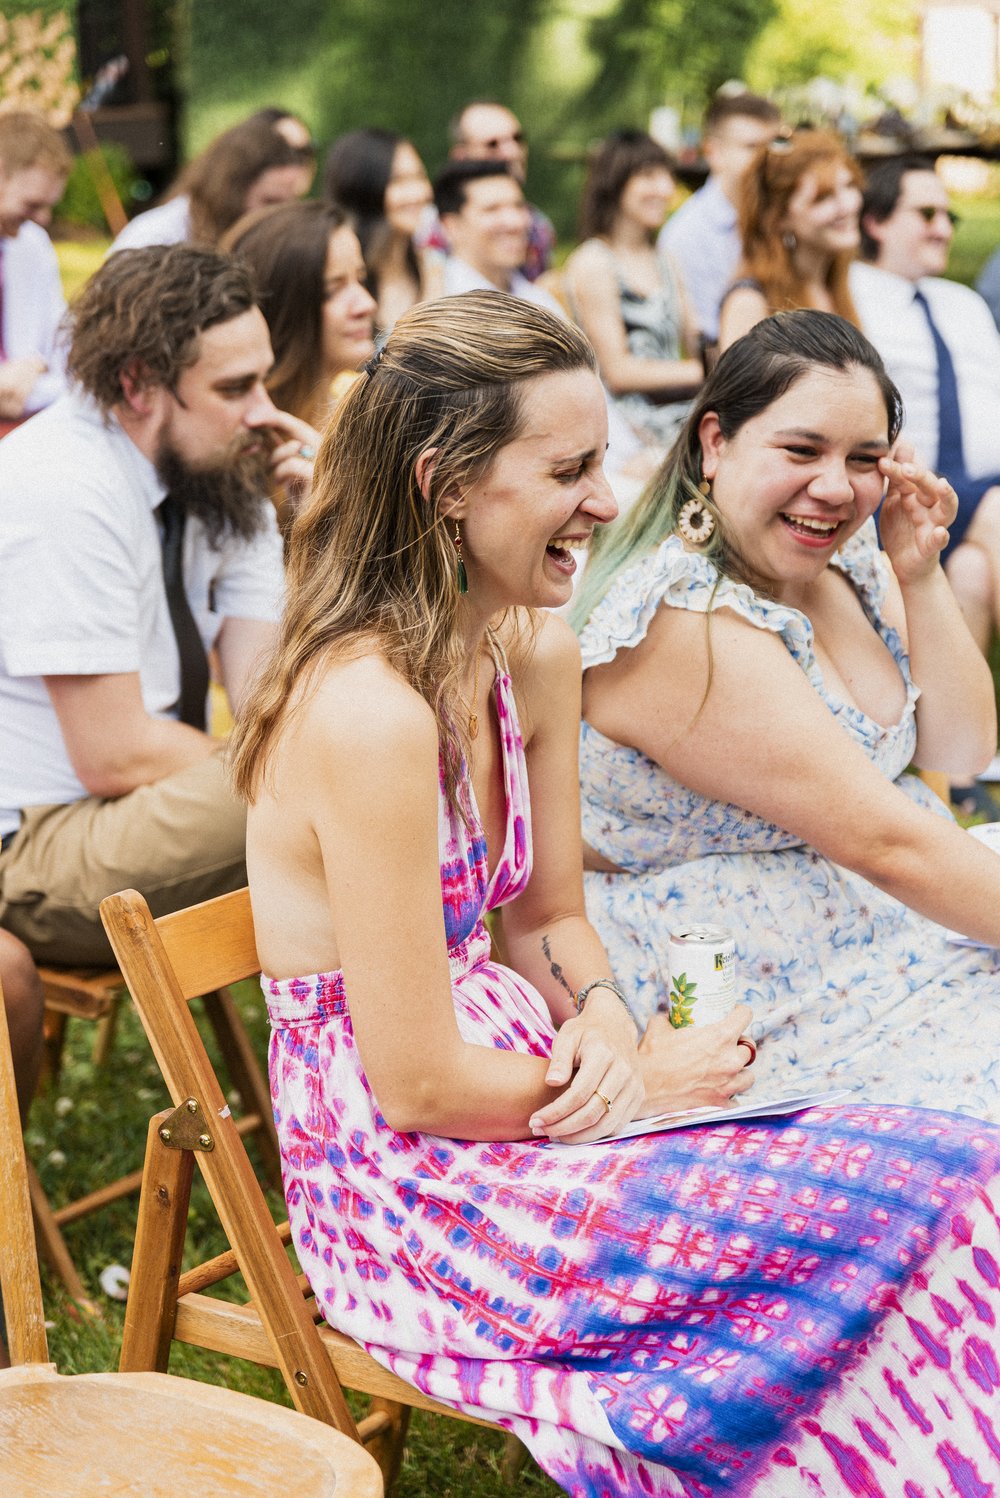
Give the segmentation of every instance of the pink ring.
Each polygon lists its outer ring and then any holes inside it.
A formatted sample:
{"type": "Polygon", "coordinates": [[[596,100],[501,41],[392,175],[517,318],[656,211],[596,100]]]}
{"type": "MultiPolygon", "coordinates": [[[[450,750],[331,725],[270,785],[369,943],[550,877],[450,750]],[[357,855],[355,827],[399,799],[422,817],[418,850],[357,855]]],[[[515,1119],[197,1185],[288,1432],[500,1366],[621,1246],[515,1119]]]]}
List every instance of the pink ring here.
{"type": "Polygon", "coordinates": [[[744,1069],[750,1066],[755,1062],[757,1055],[757,1046],[753,1039],[746,1035],[741,1035],[738,1040],[737,1045],[746,1047],[750,1052],[750,1056],[748,1061],[744,1063],[744,1069]]]}

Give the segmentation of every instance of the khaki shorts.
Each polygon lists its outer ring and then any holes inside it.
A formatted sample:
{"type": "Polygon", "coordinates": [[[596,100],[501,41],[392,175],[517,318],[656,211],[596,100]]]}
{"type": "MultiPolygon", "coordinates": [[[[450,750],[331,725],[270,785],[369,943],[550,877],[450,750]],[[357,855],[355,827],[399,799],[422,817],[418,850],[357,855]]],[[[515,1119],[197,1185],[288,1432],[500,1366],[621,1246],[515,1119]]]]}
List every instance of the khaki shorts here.
{"type": "Polygon", "coordinates": [[[155,917],[238,888],[246,883],[245,848],[246,811],[229,786],[222,750],[201,762],[114,800],[89,797],[71,804],[26,808],[18,833],[0,857],[0,925],[23,939],[37,961],[78,966],[111,964],[114,960],[99,918],[98,904],[107,894],[133,887],[145,896],[155,917]]]}

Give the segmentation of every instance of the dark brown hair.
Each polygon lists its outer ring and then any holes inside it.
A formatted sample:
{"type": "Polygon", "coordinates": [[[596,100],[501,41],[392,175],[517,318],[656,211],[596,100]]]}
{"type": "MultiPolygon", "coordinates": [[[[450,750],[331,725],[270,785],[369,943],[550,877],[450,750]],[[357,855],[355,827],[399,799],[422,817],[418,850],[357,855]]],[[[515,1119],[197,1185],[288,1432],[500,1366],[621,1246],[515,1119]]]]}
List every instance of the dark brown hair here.
{"type": "MultiPolygon", "coordinates": [[[[345,210],[359,239],[368,274],[369,288],[377,300],[379,279],[390,247],[391,233],[385,214],[385,198],[398,146],[411,143],[396,132],[380,127],[364,127],[344,134],[333,142],[327,155],[324,170],[324,192],[328,200],[337,204],[345,210]]],[[[420,269],[413,244],[409,242],[406,249],[407,270],[415,284],[420,285],[420,269]]]]}
{"type": "Polygon", "coordinates": [[[581,240],[607,235],[611,230],[625,188],[629,180],[638,173],[656,167],[663,167],[673,173],[676,165],[668,152],[648,134],[636,129],[623,129],[613,133],[602,141],[590,158],[581,204],[579,233],[581,240]]]}
{"type": "Polygon", "coordinates": [[[676,531],[678,512],[693,498],[710,510],[717,526],[704,550],[722,575],[755,585],[733,544],[725,515],[699,487],[703,476],[700,426],[706,414],[714,411],[727,441],[810,373],[827,370],[851,376],[865,371],[874,378],[885,406],[889,441],[894,443],[903,423],[902,399],[877,350],[854,325],[834,314],[809,308],[765,317],[726,349],[693,402],[689,416],[660,469],[625,517],[614,526],[598,527],[592,540],[586,572],[574,596],[569,619],[579,633],[618,575],[676,531]]]}
{"type": "Polygon", "coordinates": [[[778,107],[766,97],[746,91],[730,92],[722,90],[714,96],[705,112],[703,123],[703,135],[713,134],[727,121],[734,118],[751,119],[778,127],[781,122],[781,113],[778,107]]]}
{"type": "Polygon", "coordinates": [[[143,384],[174,389],[182,372],[199,358],[199,335],[208,328],[241,315],[256,305],[253,288],[246,268],[214,252],[183,244],[120,250],[105,261],[76,298],[70,310],[72,338],[67,365],[72,378],[107,412],[122,399],[122,374],[131,373],[143,384]]]}
{"type": "Polygon", "coordinates": [[[245,215],[224,236],[219,248],[234,255],[250,269],[261,308],[268,323],[275,363],[266,385],[276,406],[310,421],[318,414],[325,420],[329,385],[325,377],[322,354],[323,328],[324,274],[330,236],[348,222],[343,211],[336,205],[313,200],[288,202],[245,215]]]}
{"type": "Polygon", "coordinates": [[[935,161],[931,158],[913,153],[909,153],[877,164],[869,170],[866,177],[861,210],[861,257],[872,262],[877,260],[880,245],[865,229],[865,218],[871,218],[877,225],[886,222],[894,213],[902,195],[905,177],[911,173],[936,173],[935,161]]]}

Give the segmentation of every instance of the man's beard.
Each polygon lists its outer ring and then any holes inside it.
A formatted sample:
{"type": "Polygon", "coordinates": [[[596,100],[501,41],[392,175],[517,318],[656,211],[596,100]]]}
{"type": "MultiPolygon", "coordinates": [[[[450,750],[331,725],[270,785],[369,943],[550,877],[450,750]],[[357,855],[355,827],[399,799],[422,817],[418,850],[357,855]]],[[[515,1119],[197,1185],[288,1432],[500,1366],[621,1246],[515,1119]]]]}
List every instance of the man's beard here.
{"type": "Polygon", "coordinates": [[[249,541],[263,529],[268,504],[269,474],[266,453],[237,453],[226,463],[213,468],[195,469],[165,439],[155,459],[156,472],[173,500],[190,516],[197,518],[204,528],[210,543],[216,547],[229,538],[249,541]]]}

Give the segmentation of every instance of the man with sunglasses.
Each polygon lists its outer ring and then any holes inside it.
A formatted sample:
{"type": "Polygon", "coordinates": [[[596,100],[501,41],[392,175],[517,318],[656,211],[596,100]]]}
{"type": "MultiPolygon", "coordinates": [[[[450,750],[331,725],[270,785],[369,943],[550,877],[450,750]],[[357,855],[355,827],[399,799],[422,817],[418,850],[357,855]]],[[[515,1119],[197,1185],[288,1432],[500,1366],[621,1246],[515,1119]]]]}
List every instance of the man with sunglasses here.
{"type": "MultiPolygon", "coordinates": [[[[985,654],[998,623],[1000,584],[1000,336],[988,306],[977,291],[944,277],[956,223],[944,184],[930,159],[906,154],[876,166],[868,176],[861,212],[861,262],[851,267],[850,287],[863,329],[879,351],[904,398],[906,439],[921,458],[949,479],[958,494],[959,508],[944,555],[948,576],[973,635],[985,654]]],[[[953,788],[953,797],[963,810],[982,810],[996,818],[997,810],[989,798],[953,788]]]]}
{"type": "Polygon", "coordinates": [[[959,494],[960,511],[951,531],[950,552],[954,550],[968,531],[983,495],[1000,477],[1000,336],[985,302],[974,290],[944,277],[956,223],[945,186],[928,158],[908,154],[879,164],[868,175],[861,211],[861,252],[864,262],[852,266],[850,287],[864,331],[878,349],[905,399],[906,435],[921,457],[947,476],[959,494]]]}
{"type": "MultiPolygon", "coordinates": [[[[505,106],[490,100],[473,100],[466,104],[453,118],[449,127],[450,140],[449,161],[500,161],[505,163],[510,174],[523,188],[527,176],[528,145],[524,131],[517,117],[505,106]]],[[[555,245],[555,230],[549,218],[535,205],[526,203],[529,215],[527,252],[518,273],[530,281],[536,280],[550,265],[555,245]]],[[[438,218],[418,237],[420,247],[446,255],[452,248],[438,218]]]]}

